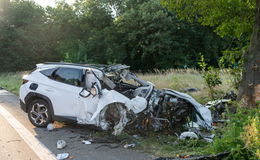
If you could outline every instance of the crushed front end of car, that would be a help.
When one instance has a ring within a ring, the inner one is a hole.
[[[95,113],[89,119],[85,120],[78,116],[78,123],[93,124],[105,130],[113,129],[113,134],[118,135],[123,131],[126,126],[131,126],[131,129],[145,131],[149,130],[158,131],[164,131],[162,130],[173,131],[178,130],[189,122],[194,122],[203,128],[210,130],[212,129],[211,122],[212,124],[212,119],[210,110],[197,102],[194,98],[186,94],[169,89],[156,89],[154,85],[150,82],[145,81],[139,78],[133,73],[129,71],[129,66],[118,64],[120,65],[103,66],[98,68],[103,71],[103,75],[96,76],[100,83],[102,90],[97,100]]]

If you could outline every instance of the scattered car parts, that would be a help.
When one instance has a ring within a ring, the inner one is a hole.
[[[47,130],[50,131],[54,130],[54,126],[53,123],[49,123],[47,126]]]
[[[192,132],[185,132],[181,133],[181,134],[179,138],[182,140],[183,140],[188,138],[189,139],[198,139],[199,138],[196,133]]]
[[[88,144],[86,145],[92,144],[92,142],[88,140],[83,140],[82,143],[84,144]]]
[[[230,105],[231,102],[235,100],[236,100],[237,96],[234,92],[235,91],[230,91],[230,92],[225,94],[222,98],[223,99],[213,100],[215,101],[210,101],[205,104],[205,108],[206,107],[211,110],[212,114],[212,119],[214,123],[217,122],[215,123],[221,122],[225,122],[226,120],[226,114],[228,109],[230,111],[235,112],[234,107],[232,111],[232,107]]]
[[[61,154],[57,154],[56,158],[58,159],[56,160],[63,160],[68,158],[69,157],[69,153],[59,153]]]
[[[58,140],[57,143],[57,149],[64,149],[62,148],[66,147],[66,142],[63,140]]]

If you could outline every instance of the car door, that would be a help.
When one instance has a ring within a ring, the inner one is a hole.
[[[52,88],[49,88],[49,96],[52,102],[53,106],[54,113],[56,116],[71,117],[76,117],[77,115],[79,96],[80,98],[79,94],[83,87],[84,82],[83,81],[83,69],[64,67],[60,67],[53,73],[52,77],[53,81],[52,82]]]
[[[79,99],[79,105],[77,117],[78,123],[87,124],[95,124],[95,121],[90,121],[90,120],[97,109],[97,106],[99,102],[102,91],[101,85],[99,80],[95,74],[91,69],[87,69],[85,73],[85,76],[84,81],[85,79],[84,85],[85,83],[84,90],[81,91],[87,92],[89,92],[85,94],[88,96],[80,96]],[[95,90],[93,95],[91,90]]]

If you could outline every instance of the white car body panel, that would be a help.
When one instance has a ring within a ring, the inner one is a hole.
[[[77,107],[78,100],[78,96],[77,96],[81,89],[78,87],[59,82],[57,82],[45,76],[39,72],[33,72],[25,78],[30,81],[28,82],[30,83],[26,83],[25,86],[21,86],[21,88],[29,88],[30,84],[33,83],[37,83],[38,87],[36,91],[30,91],[33,92],[38,93],[44,95],[48,95],[48,98],[51,100],[53,107],[54,114],[58,116],[75,116],[76,114],[74,108],[75,107]]]
[[[55,115],[62,116],[71,116],[73,117],[77,115],[76,110],[77,112],[79,97],[79,93],[82,89],[82,88],[59,82],[54,81],[52,82],[53,86],[52,88],[46,88],[46,91],[48,96],[52,102],[55,107],[53,108],[54,110]]]
[[[141,99],[141,103],[140,100],[139,103],[134,102],[136,99],[131,100],[118,92],[111,90],[103,89],[102,92],[102,96],[98,97],[98,96],[93,97],[93,96],[88,97],[87,99],[82,99],[80,107],[77,109],[79,109],[77,117],[77,121],[81,124],[92,124],[99,125],[99,115],[102,110],[107,106],[110,104],[117,103],[125,104],[128,110],[132,110],[137,113],[138,113],[142,111],[146,108],[147,104],[147,102],[145,98],[139,97],[139,100]],[[89,98],[90,98],[90,100],[86,100]]]

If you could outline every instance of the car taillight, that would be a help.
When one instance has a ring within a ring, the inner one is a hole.
[[[23,78],[22,84],[24,84],[28,82],[28,80],[24,79]]]

